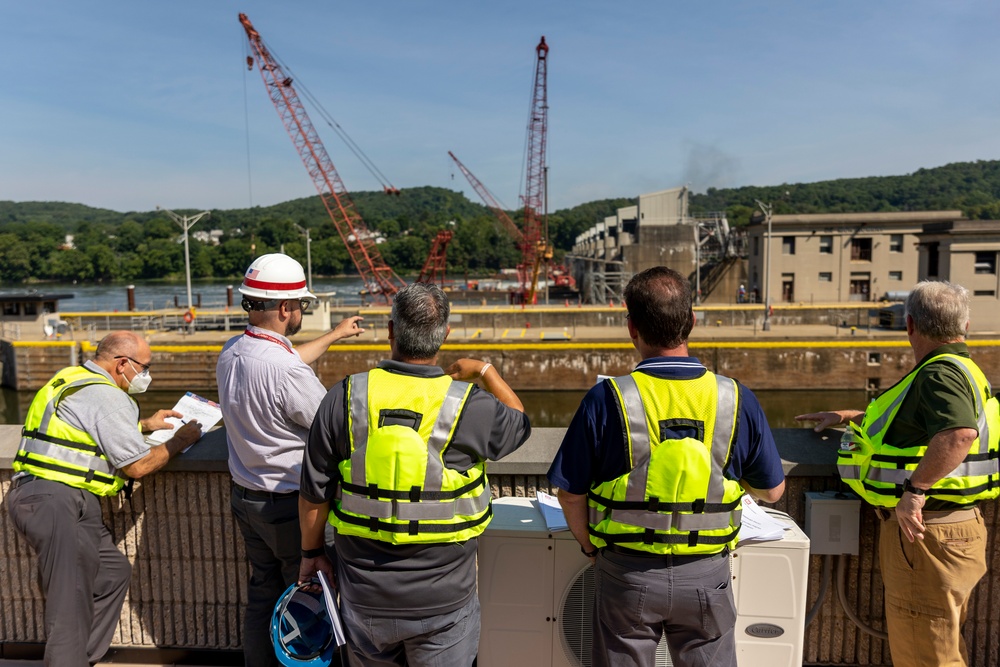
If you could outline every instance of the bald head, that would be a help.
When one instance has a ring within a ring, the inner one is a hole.
[[[144,354],[148,349],[148,345],[144,339],[130,331],[115,331],[106,335],[99,343],[96,354],[96,360],[102,362],[113,362],[116,357],[144,357],[148,355]]]

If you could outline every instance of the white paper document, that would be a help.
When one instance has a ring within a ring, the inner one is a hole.
[[[324,574],[320,571],[317,575],[323,591],[323,596],[333,633],[334,640],[337,647],[342,646],[347,642],[344,633],[334,591],[332,587],[327,580]]]
[[[178,401],[172,409],[182,414],[183,418],[168,417],[166,421],[172,425],[171,429],[156,430],[147,437],[147,441],[157,444],[163,444],[172,438],[176,429],[191,421],[196,421],[200,424],[202,436],[217,424],[222,418],[222,413],[219,404],[190,392],[185,393]]]
[[[538,503],[538,507],[545,521],[547,527],[550,532],[555,532],[568,530],[568,526],[562,509],[556,497],[541,491],[536,491],[536,498]]]
[[[764,511],[748,493],[742,497],[743,510],[739,538],[739,542],[752,541],[772,541],[782,539],[785,529],[782,523]]]

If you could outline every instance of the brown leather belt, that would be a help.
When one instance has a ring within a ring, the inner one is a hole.
[[[981,513],[978,507],[958,510],[922,511],[922,517],[925,525],[932,524],[948,524],[961,522],[974,519],[981,517]],[[877,516],[883,521],[896,521],[896,515],[894,509],[876,507],[875,510]]]

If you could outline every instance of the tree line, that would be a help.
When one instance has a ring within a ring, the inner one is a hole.
[[[0,280],[5,286],[33,280],[90,281],[177,279],[184,275],[184,259],[180,228],[160,211],[121,213],[72,203],[0,201]],[[774,213],[860,212],[959,209],[969,218],[1000,219],[1000,161],[979,161],[919,170],[910,175],[843,179],[804,184],[716,189],[690,195],[691,214],[724,211],[733,225],[747,224],[755,211],[755,199],[773,204]],[[521,252],[486,207],[471,201],[462,193],[440,187],[405,188],[397,197],[378,192],[357,192],[351,196],[368,229],[386,240],[378,246],[387,263],[403,276],[414,276],[422,268],[438,230],[449,229],[454,233],[446,254],[449,275],[484,275],[517,265]],[[222,230],[217,244],[190,238],[191,266],[193,278],[238,278],[254,256],[281,250],[306,264],[306,241],[298,226],[310,230],[313,274],[330,276],[356,273],[345,246],[317,196],[311,196],[267,207],[213,211],[191,231]],[[636,197],[597,200],[549,214],[549,236],[558,260],[573,247],[577,235],[624,207],[636,204]],[[512,221],[520,221],[522,211],[509,211]]]

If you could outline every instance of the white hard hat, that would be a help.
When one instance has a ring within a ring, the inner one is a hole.
[[[308,290],[304,272],[300,263],[287,255],[278,253],[263,255],[255,259],[247,269],[239,292],[245,296],[254,299],[280,299],[317,298]]]

